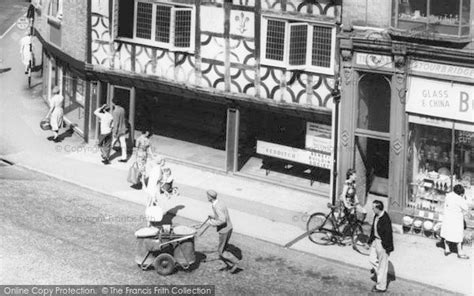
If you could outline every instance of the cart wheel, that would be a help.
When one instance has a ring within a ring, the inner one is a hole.
[[[161,275],[168,275],[172,273],[174,269],[175,265],[175,261],[173,257],[169,254],[165,253],[161,253],[163,254],[158,255],[155,260],[154,259],[153,265],[157,273]]]

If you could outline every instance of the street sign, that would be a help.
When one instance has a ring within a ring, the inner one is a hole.
[[[28,28],[29,24],[29,20],[25,17],[22,17],[18,19],[17,23],[17,27],[22,30],[26,30],[24,29]]]

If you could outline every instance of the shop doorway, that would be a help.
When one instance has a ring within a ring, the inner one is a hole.
[[[358,85],[358,110],[356,123],[354,147],[354,167],[357,172],[357,194],[361,202],[364,204],[368,201],[370,195],[388,197],[388,184],[390,160],[390,115],[391,93],[390,76],[373,73],[361,73]]]
[[[111,87],[111,93],[109,99],[109,104],[111,103],[113,98],[116,102],[116,104],[124,108],[125,112],[125,117],[127,120],[126,124],[128,132],[127,145],[127,150],[131,150],[134,145],[134,133],[133,128],[134,124],[134,120],[132,111],[134,107],[132,97],[132,89],[128,87],[125,87],[113,85]]]
[[[387,140],[371,138],[369,137],[357,136],[355,139],[355,144],[354,167],[357,172],[357,194],[360,199],[361,203],[366,204],[368,194],[387,197],[388,195],[389,158],[390,148],[390,142]]]
[[[128,119],[129,123],[133,120],[130,117],[130,113],[131,105],[130,107],[131,97],[131,89],[126,87],[116,86],[112,86],[112,90],[109,103],[111,103],[112,99],[115,99],[117,104],[124,108],[125,110],[126,118]]]

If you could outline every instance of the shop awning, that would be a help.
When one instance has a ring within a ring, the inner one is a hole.
[[[201,87],[179,83],[159,77],[136,73],[132,73],[128,71],[112,70],[98,66],[87,64],[86,68],[89,80],[97,80],[110,83],[116,85],[140,88],[152,91],[176,95],[186,97],[191,99],[204,100],[215,103],[228,105],[229,107],[236,106],[249,106],[267,109],[271,109],[276,112],[284,110],[286,114],[290,114],[298,116],[313,117],[319,115],[332,115],[332,110],[328,108],[316,107],[308,105],[303,105],[289,104],[285,102],[279,102],[269,99],[250,96]]]

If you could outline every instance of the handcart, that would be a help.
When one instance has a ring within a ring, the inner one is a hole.
[[[189,269],[196,261],[195,250],[194,246],[196,236],[202,235],[207,228],[200,229],[206,224],[207,220],[201,224],[191,227],[180,225],[173,227],[170,225],[154,226],[142,228],[136,231],[135,235],[137,239],[137,253],[135,257],[135,261],[142,270],[146,270],[153,266],[157,273],[161,275],[169,275],[179,266],[185,270]]]

